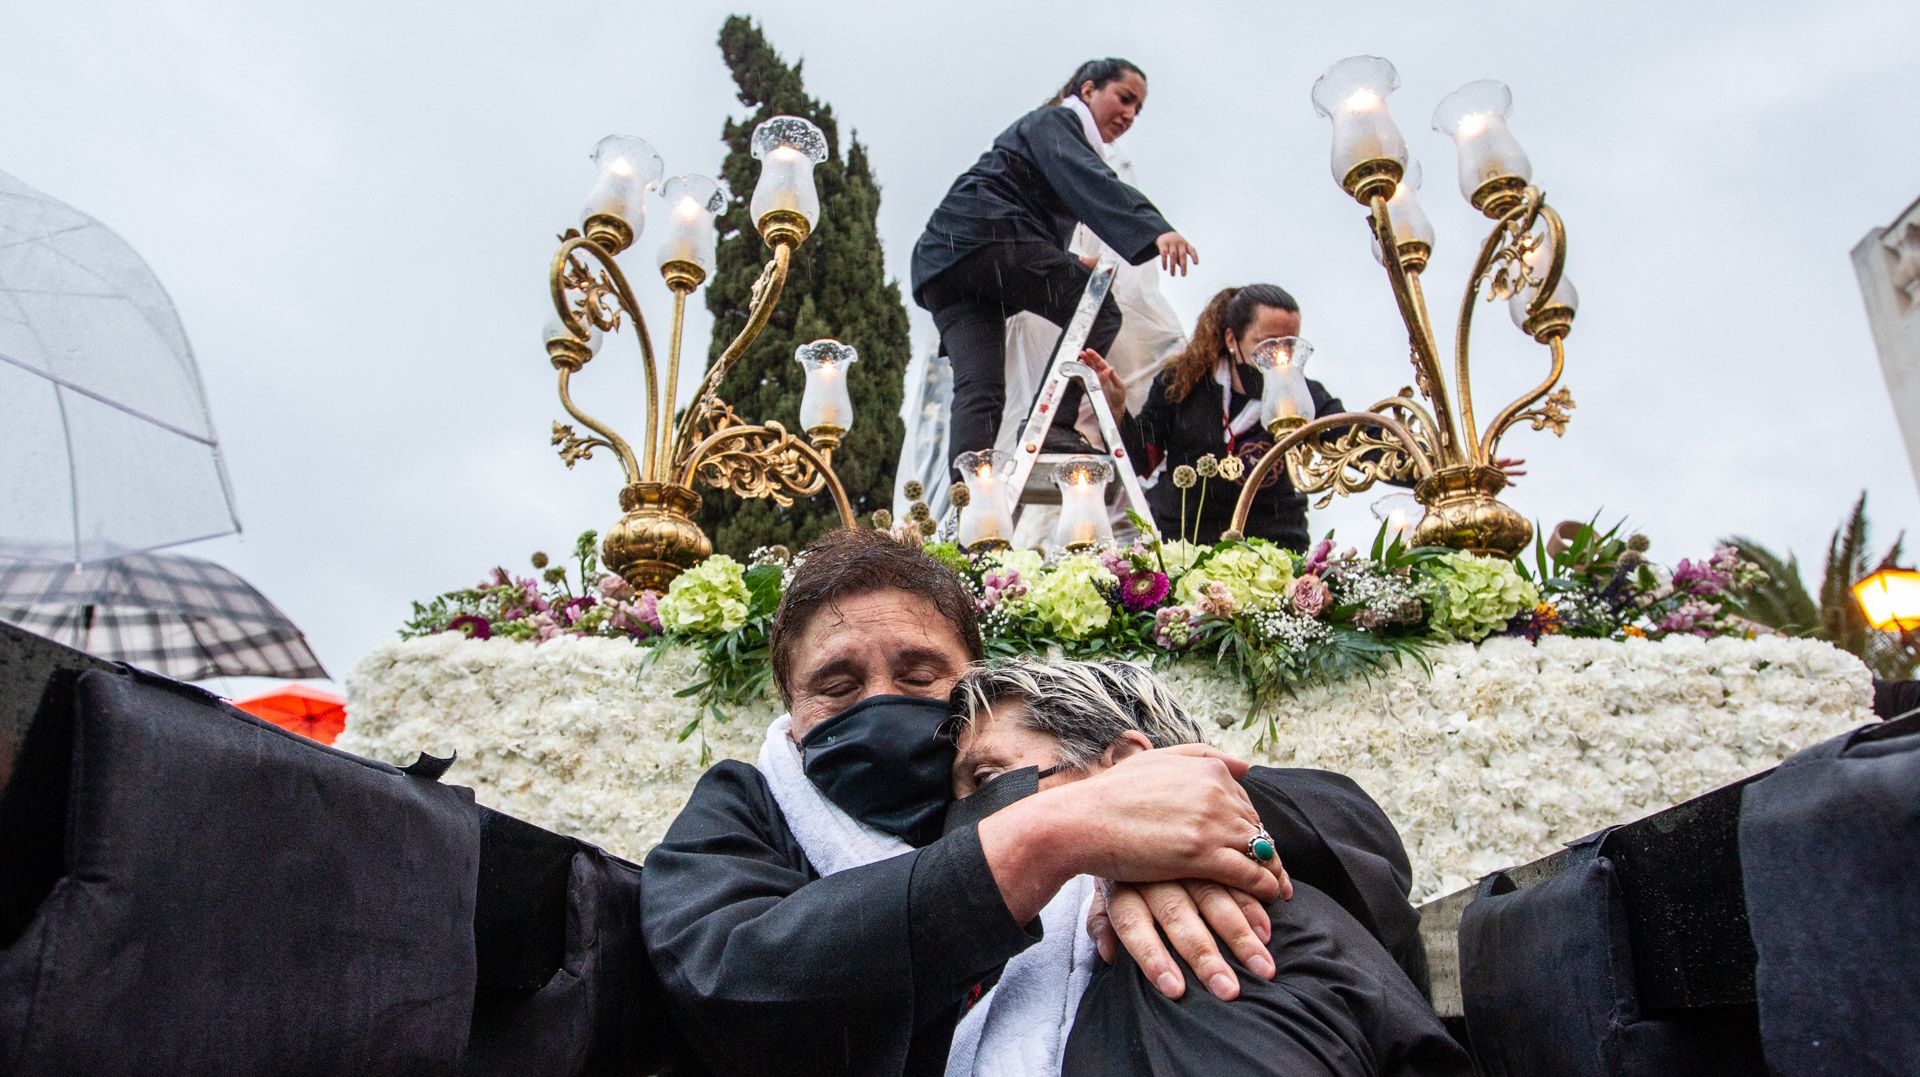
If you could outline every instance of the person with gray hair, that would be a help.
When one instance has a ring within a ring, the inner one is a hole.
[[[1469,1075],[1472,1066],[1425,998],[1426,967],[1417,932],[1418,914],[1407,901],[1410,871],[1400,838],[1376,803],[1346,777],[1321,771],[1253,767],[1241,781],[1265,825],[1247,839],[1249,857],[1281,856],[1292,876],[1291,899],[1270,901],[1259,909],[1267,938],[1267,962],[1248,962],[1239,999],[1226,1002],[1203,990],[1189,990],[1176,1002],[1154,987],[1131,956],[1094,942],[1080,928],[1100,902],[1100,881],[1081,875],[1042,909],[1043,941],[1009,960],[998,982],[970,1007],[954,1033],[947,1076],[1000,1074],[1267,1073],[1346,1075]],[[1205,741],[1200,727],[1151,669],[1121,660],[1047,662],[1018,657],[970,668],[952,688],[946,732],[957,742],[947,826],[968,825],[1028,795],[1092,777],[1143,751]]]

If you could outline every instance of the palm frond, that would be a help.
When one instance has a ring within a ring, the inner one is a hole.
[[[1768,579],[1754,587],[1741,601],[1741,616],[1787,635],[1815,634],[1822,624],[1820,608],[1803,581],[1799,561],[1791,552],[1784,558],[1757,541],[1741,534],[1722,538],[1719,544],[1735,546],[1743,558],[1756,564],[1766,573]]]

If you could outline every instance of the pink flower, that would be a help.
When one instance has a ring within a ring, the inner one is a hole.
[[[535,630],[540,641],[544,642],[557,638],[562,634],[561,627],[549,613],[542,612],[533,616],[530,620],[530,624]]]
[[[1198,608],[1202,614],[1225,618],[1233,617],[1236,606],[1233,596],[1225,584],[1220,582],[1211,582],[1204,587]]]
[[[1308,617],[1317,617],[1326,607],[1330,599],[1330,592],[1324,581],[1318,575],[1308,574],[1297,578],[1288,584],[1286,592],[1296,613]]]
[[[1122,604],[1128,610],[1137,612],[1154,608],[1165,599],[1170,589],[1170,582],[1165,574],[1155,571],[1148,571],[1122,578],[1121,590]]]
[[[560,609],[559,622],[564,625],[570,627],[577,624],[587,611],[596,605],[596,600],[590,596],[582,596],[570,600]]]
[[[597,584],[597,588],[602,596],[610,600],[621,601],[632,599],[634,593],[630,584],[620,576],[612,574],[606,574],[601,577]]]
[[[1672,573],[1672,584],[1675,589],[1688,594],[1704,596],[1718,594],[1724,591],[1730,581],[1727,576],[1709,562],[1693,562],[1682,558]]]
[[[1100,564],[1124,584],[1134,571],[1132,559],[1118,550],[1109,549],[1100,554]]]
[[[1170,649],[1182,649],[1191,642],[1191,622],[1192,612],[1187,606],[1163,607],[1155,613],[1154,641],[1159,646]]]

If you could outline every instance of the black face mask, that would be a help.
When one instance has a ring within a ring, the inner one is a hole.
[[[1001,773],[981,784],[971,795],[951,802],[946,809],[943,833],[949,833],[968,825],[976,824],[998,810],[1038,792],[1039,781],[1064,768],[1057,765],[1044,770],[1031,766]]]
[[[939,837],[941,817],[951,797],[951,775],[956,746],[938,731],[948,716],[946,701],[895,695],[872,696],[829,718],[809,732],[799,743],[805,775],[828,799],[858,821],[899,837],[918,848]]]

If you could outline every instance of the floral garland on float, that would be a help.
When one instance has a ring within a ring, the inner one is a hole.
[[[1046,653],[1170,662],[1194,657],[1224,669],[1245,691],[1247,720],[1273,711],[1264,704],[1303,689],[1381,673],[1408,661],[1427,666],[1427,653],[1440,645],[1504,636],[1533,641],[1549,636],[1609,640],[1753,636],[1770,631],[1742,617],[1742,599],[1767,576],[1731,546],[1669,568],[1649,561],[1647,538],[1583,523],[1535,542],[1531,557],[1509,560],[1440,547],[1409,547],[1384,524],[1366,554],[1327,539],[1300,553],[1257,539],[1204,544],[1153,537],[1079,550],[967,552],[951,541],[936,541],[932,518],[914,490],[915,502],[907,520],[876,512],[874,523],[904,541],[915,541],[966,581],[980,607],[984,639],[990,655]],[[702,676],[676,694],[702,704],[679,736],[691,737],[707,717],[726,722],[730,711],[764,697],[770,685],[767,633],[795,558],[782,546],[758,550],[744,564],[724,554],[710,557],[674,579],[664,593],[636,589],[596,564],[596,534],[587,531],[575,543],[573,572],[535,553],[532,577],[497,568],[477,585],[415,604],[403,639],[445,632],[539,643],[563,637],[602,637],[628,641],[653,653],[678,644],[698,653]]]

